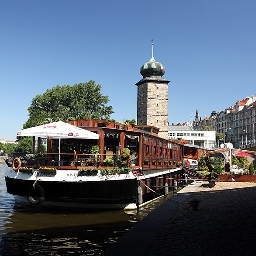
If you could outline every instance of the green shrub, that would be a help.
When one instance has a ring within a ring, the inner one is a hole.
[[[103,160],[104,165],[114,165],[114,160],[112,156],[111,158],[107,158]]]
[[[249,166],[249,174],[252,174],[250,175],[255,174],[255,171],[253,163],[252,162]]]
[[[209,166],[208,168],[207,163],[208,157],[204,156],[203,156],[199,158],[198,163],[198,167],[199,171],[205,172],[209,172]]]

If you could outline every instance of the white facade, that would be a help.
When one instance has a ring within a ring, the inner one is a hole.
[[[10,144],[17,144],[17,142],[12,140],[10,140],[0,139],[0,143],[5,144],[9,143]]]
[[[216,147],[216,131],[204,131],[192,130],[191,127],[187,126],[169,126],[168,133],[168,139],[176,139],[174,140],[180,139],[188,141],[189,144],[201,146],[208,149],[212,149]]]

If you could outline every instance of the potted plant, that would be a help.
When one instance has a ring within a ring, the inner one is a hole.
[[[208,177],[211,173],[209,171],[205,170],[198,170],[200,171],[196,171],[196,173],[199,179],[204,180],[204,179],[208,179]]]
[[[209,167],[207,166],[207,162],[208,158],[205,156],[203,156],[199,158],[198,163],[198,171],[196,171],[196,173],[199,179],[206,179],[210,173]]]
[[[98,163],[99,157],[99,146],[97,145],[92,145],[91,149],[90,153],[91,152],[90,158],[86,160],[87,165],[94,165],[97,161]]]
[[[111,158],[107,158],[103,160],[103,165],[108,166],[113,166],[114,164],[114,160],[112,156]]]
[[[90,168],[86,168],[79,170],[78,175],[79,176],[96,176],[98,173],[98,169],[93,168],[89,167]]]
[[[91,166],[95,165],[95,159],[91,157],[92,158],[87,159],[86,161],[86,165]]]
[[[131,167],[132,163],[132,157],[131,157],[129,148],[123,148],[120,158],[119,168],[120,167]]]
[[[119,169],[113,168],[101,168],[100,170],[100,174],[103,176],[113,175],[117,174],[118,170]]]
[[[91,154],[95,154],[93,155],[99,154],[99,145],[92,145],[91,148]]]

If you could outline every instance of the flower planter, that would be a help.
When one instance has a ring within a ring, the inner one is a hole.
[[[205,178],[207,177],[203,174],[199,174],[198,177],[198,179],[203,180],[207,179]]]
[[[238,182],[256,182],[256,175],[241,175],[237,174],[233,175],[229,174],[221,174],[223,175],[218,175],[218,181],[221,182],[237,181]],[[233,177],[233,181],[232,179]]]

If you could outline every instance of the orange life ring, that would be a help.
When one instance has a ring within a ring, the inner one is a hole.
[[[13,170],[17,172],[21,167],[21,162],[20,158],[17,157],[13,160],[12,165]]]

